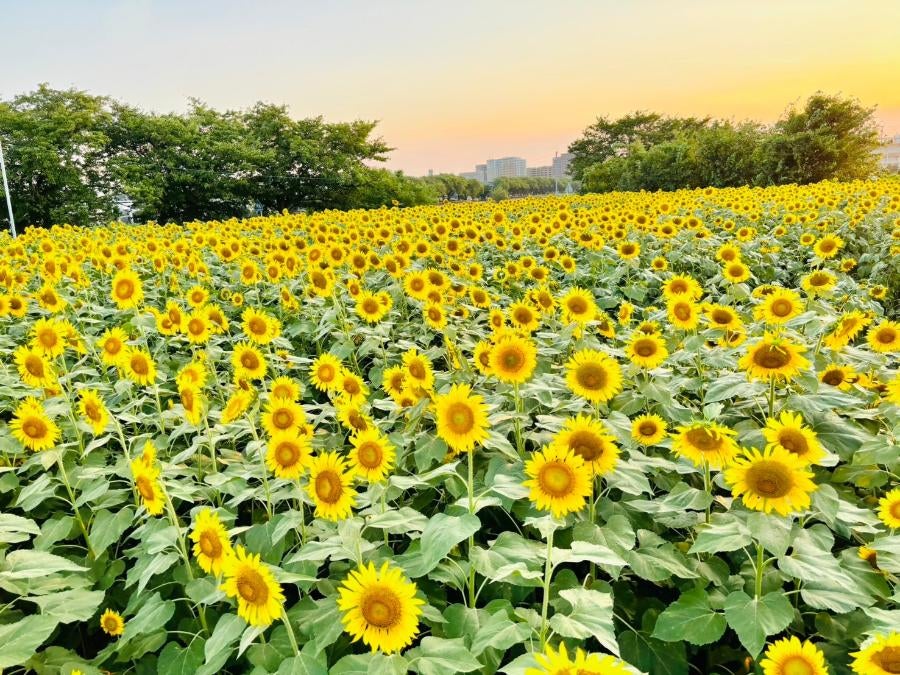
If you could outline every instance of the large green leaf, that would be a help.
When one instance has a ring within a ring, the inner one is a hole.
[[[619,646],[616,640],[613,625],[613,602],[611,594],[589,589],[575,588],[560,591],[559,595],[570,604],[571,610],[567,612],[557,612],[550,619],[550,627],[561,636],[582,639],[593,637],[611,653],[619,654]]]
[[[449,553],[452,548],[479,530],[481,523],[477,516],[470,514],[455,516],[439,513],[431,518],[420,539],[412,543],[404,554],[395,557],[395,562],[406,570],[411,579],[427,575]]]
[[[58,624],[55,618],[48,616],[28,616],[14,623],[0,625],[0,668],[6,668],[22,664],[32,656],[36,650],[50,635]]]
[[[678,599],[658,616],[652,637],[669,642],[684,640],[696,645],[705,645],[714,642],[720,638],[726,629],[726,618],[711,608],[707,594],[702,588],[696,588],[682,594]]]
[[[790,624],[794,616],[794,611],[786,595],[780,592],[772,592],[757,598],[751,597],[742,591],[736,591],[727,596],[724,606],[725,616],[729,625],[735,630],[741,643],[747,650],[751,657],[755,659],[762,649],[768,636],[781,632]]]

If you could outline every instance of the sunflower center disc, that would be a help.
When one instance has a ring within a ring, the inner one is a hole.
[[[361,611],[364,619],[370,624],[380,628],[385,628],[394,625],[399,618],[400,610],[400,605],[399,601],[393,594],[383,590],[376,590],[366,596],[361,603]]]
[[[572,470],[567,466],[559,462],[554,462],[545,466],[541,472],[540,482],[545,491],[555,497],[559,497],[564,496],[569,493],[573,480]]]

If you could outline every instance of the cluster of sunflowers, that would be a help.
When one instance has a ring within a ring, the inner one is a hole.
[[[0,237],[0,344],[8,354],[0,378],[0,668],[43,673],[398,673],[501,672],[509,675],[747,673],[798,675],[900,673],[900,373],[900,180],[777,187],[555,197],[397,209],[284,215],[222,222],[30,230],[17,239]]]

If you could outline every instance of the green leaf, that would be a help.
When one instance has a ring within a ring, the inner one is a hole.
[[[387,655],[377,652],[363,654],[354,654],[343,657],[333,665],[329,671],[330,675],[406,675],[409,671],[409,664],[407,659],[399,654]]]
[[[583,639],[593,637],[611,653],[618,655],[619,649],[613,626],[613,602],[611,594],[585,588],[575,588],[560,591],[559,595],[571,605],[571,609],[568,613],[560,612],[555,613],[549,622],[552,629],[561,636]]]
[[[644,632],[637,633],[628,629],[619,635],[618,641],[621,647],[621,658],[644,673],[649,673],[653,675],[688,675],[688,664],[684,642],[670,643],[660,641],[650,637]]]
[[[745,374],[734,373],[719,376],[709,385],[705,392],[704,399],[705,404],[721,401],[732,398],[736,396],[741,396],[745,398],[753,398],[762,388],[755,387],[753,383],[749,382]]]
[[[57,625],[57,621],[52,617],[46,616],[28,616],[14,623],[0,625],[0,668],[5,668],[20,665],[33,656],[38,647],[48,638]]]
[[[277,671],[277,675],[328,675],[328,670],[327,666],[308,654],[303,653],[287,659],[282,662]]]
[[[499,611],[491,616],[487,622],[479,626],[472,639],[470,649],[475,656],[479,656],[487,647],[505,651],[514,645],[525,641],[532,631],[529,625],[522,623],[515,623],[509,619],[504,611]]]
[[[169,642],[160,654],[157,664],[158,673],[165,673],[169,675],[196,675],[203,660],[202,654],[203,640],[192,641],[191,646],[186,649],[174,642]]]
[[[710,523],[698,526],[696,538],[688,553],[712,553],[732,551],[742,548],[750,544],[752,540],[750,530],[730,512],[721,514],[713,514]]]
[[[224,614],[219,619],[210,637],[206,642],[204,649],[204,663],[202,668],[198,669],[197,675],[216,673],[228,660],[234,651],[235,644],[240,637],[246,625],[245,621],[235,614]]]
[[[396,557],[395,562],[405,568],[411,579],[423,576],[436,567],[452,548],[479,530],[481,523],[477,516],[470,514],[455,516],[439,513],[431,518],[420,539],[412,543],[405,553]]]
[[[105,597],[103,591],[91,591],[83,589],[73,589],[45,595],[26,598],[39,606],[42,614],[52,617],[64,624],[79,621],[87,621],[94,615]]]
[[[143,604],[135,616],[126,620],[124,633],[119,639],[120,646],[140,635],[149,634],[164,627],[175,611],[175,603],[171,601],[163,601],[159,592],[155,592]]]
[[[726,618],[711,608],[706,590],[696,588],[682,594],[679,599],[662,612],[657,619],[652,637],[669,642],[685,640],[696,645],[705,645],[717,641],[726,630]]]
[[[794,616],[794,611],[787,597],[779,591],[769,593],[759,598],[752,598],[743,591],[735,591],[725,598],[724,610],[728,625],[734,629],[741,643],[747,650],[751,657],[756,658],[764,646],[768,636],[781,632],[790,624]]]
[[[39,535],[41,531],[34,521],[14,514],[0,513],[0,543],[18,543],[29,539],[31,535]]]
[[[119,510],[114,513],[104,509],[96,514],[89,534],[89,538],[93,551],[99,556],[112,544],[117,541],[133,522],[134,513],[132,508],[127,507]]]
[[[3,565],[4,569],[0,570],[0,578],[17,579],[25,579],[43,577],[58,572],[81,572],[87,569],[63,557],[46,552],[22,549],[14,551],[8,554]]]
[[[480,669],[482,665],[465,646],[463,638],[448,639],[426,636],[417,648],[409,651],[405,655],[410,661],[410,668],[423,675],[442,675],[449,673],[469,672]]]

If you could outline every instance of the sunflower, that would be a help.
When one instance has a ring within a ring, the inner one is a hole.
[[[805,351],[805,347],[794,343],[789,338],[777,336],[767,332],[761,340],[748,347],[745,355],[738,362],[738,367],[746,371],[750,379],[779,379],[790,380],[809,367],[809,361],[800,355]]]
[[[34,296],[37,300],[40,307],[52,313],[56,313],[61,311],[66,307],[67,303],[58,293],[56,289],[48,283],[44,283]]]
[[[592,294],[587,290],[578,287],[574,287],[567,292],[562,298],[560,302],[563,322],[567,324],[575,323],[583,326],[594,319],[597,312],[597,306]]]
[[[887,385],[887,400],[896,405],[900,406],[900,371],[899,371]]]
[[[280,376],[271,383],[270,394],[273,398],[284,399],[292,401],[297,401],[300,396],[300,386],[297,382],[286,376]]]
[[[426,355],[419,353],[417,349],[413,348],[405,352],[402,357],[403,366],[407,382],[406,387],[413,386],[426,390],[431,389],[434,383],[434,375],[431,362]]]
[[[142,502],[150,515],[155,516],[162,514],[165,504],[165,498],[162,485],[159,480],[159,469],[151,462],[145,462],[142,457],[131,461],[131,470],[134,483],[141,497]]]
[[[368,430],[374,423],[371,417],[363,411],[363,408],[360,402],[352,402],[340,396],[335,402],[338,421],[352,434],[359,432]]]
[[[702,287],[694,278],[687,275],[675,275],[664,283],[662,289],[664,297],[668,301],[683,299],[695,301],[701,297],[703,293]]]
[[[281,332],[281,324],[276,318],[264,312],[248,306],[243,312],[241,316],[243,332],[251,342],[261,345],[269,344],[279,336]]]
[[[82,389],[79,394],[78,410],[83,419],[91,428],[93,435],[97,436],[103,432],[109,423],[110,415],[106,406],[97,389]]]
[[[668,351],[662,337],[657,334],[648,334],[641,332],[635,332],[626,347],[626,355],[632,363],[642,368],[649,370],[655,369],[663,363],[668,356]]]
[[[22,382],[32,388],[43,388],[53,386],[57,380],[51,363],[41,351],[32,346],[21,345],[14,352],[14,359]]]
[[[135,346],[127,347],[127,351],[120,364],[127,378],[140,385],[149,385],[154,383],[157,373],[155,364],[149,352],[146,348]]]
[[[510,320],[510,324],[515,328],[526,333],[533,333],[540,326],[540,312],[528,303],[519,301],[514,303],[509,307],[508,314]]]
[[[190,538],[194,543],[193,552],[200,567],[204,572],[218,576],[222,573],[224,565],[234,552],[226,530],[219,518],[217,513],[209,508],[203,508],[197,516]]]
[[[677,454],[687,458],[700,468],[705,464],[712,468],[720,469],[730,463],[738,451],[738,447],[733,438],[736,434],[734,430],[714,422],[704,421],[699,421],[676,428],[678,433],[673,440],[673,451]]]
[[[566,364],[566,384],[575,395],[580,396],[594,403],[609,401],[622,390],[622,376],[620,366],[614,359],[603,353],[595,350],[584,349],[574,354]]]
[[[776,641],[768,647],[759,665],[763,670],[763,675],[828,675],[829,671],[823,654],[812,642],[806,641],[802,642],[795,636]]]
[[[270,438],[266,455],[266,464],[276,477],[289,480],[296,480],[304,473],[311,460],[311,442],[308,436],[299,434],[296,428],[276,432]]]
[[[31,329],[32,339],[31,344],[35,350],[50,358],[55,358],[63,353],[66,345],[65,340],[65,325],[61,321],[54,319],[46,319],[42,318],[35,322]]]
[[[219,588],[229,597],[236,597],[238,604],[238,615],[252,626],[264,627],[269,625],[281,614],[284,598],[281,587],[268,567],[262,563],[258,554],[247,553],[243,547],[238,545],[234,555],[227,558],[223,566],[224,582]]]
[[[470,451],[477,445],[483,443],[488,437],[487,407],[480,395],[472,394],[470,385],[465,384],[452,385],[448,393],[434,397],[434,406],[438,436],[447,443],[453,454]]]
[[[129,269],[125,269],[117,272],[114,276],[112,282],[110,296],[119,309],[137,308],[143,300],[144,296],[142,285],[139,277],[136,273]]]
[[[807,464],[817,464],[825,455],[814,431],[803,424],[801,415],[783,411],[778,419],[772,418],[768,419],[766,426],[763,430],[763,434],[768,444],[767,448],[778,448],[790,452]]]
[[[612,656],[586,653],[580,648],[576,649],[574,660],[570,658],[564,643],[560,643],[558,651],[547,645],[543,654],[534,654],[539,667],[525,669],[525,675],[630,675],[631,671],[624,663]]]
[[[111,609],[107,608],[100,617],[100,626],[104,632],[111,636],[116,637],[120,635],[124,632],[125,622],[121,614]]]
[[[30,397],[25,399],[16,407],[9,425],[10,430],[14,438],[27,448],[33,451],[52,449],[60,437],[60,430],[53,420],[47,415],[41,403],[36,398]]]
[[[867,330],[866,338],[868,343],[873,350],[879,353],[891,353],[900,351],[900,322],[885,320]]]
[[[179,395],[180,401],[184,410],[185,420],[189,423],[195,425],[199,424],[203,410],[203,399],[200,388],[190,384],[186,384],[179,387]]]
[[[705,307],[704,313],[710,325],[715,328],[719,328],[728,331],[738,330],[743,326],[742,322],[736,311],[729,306],[717,304],[710,304]]]
[[[212,333],[211,324],[205,311],[199,310],[194,310],[190,314],[185,316],[181,328],[181,332],[187,336],[189,343],[194,344],[205,344],[209,339]]]
[[[649,414],[645,414],[634,419],[632,423],[631,434],[632,438],[643,446],[651,446],[659,444],[667,435],[667,424],[663,418],[657,415]]]
[[[268,436],[273,436],[279,433],[299,428],[306,420],[305,412],[301,405],[289,399],[273,398],[267,402],[265,410],[261,418],[262,424]]]
[[[692,301],[685,299],[680,299],[669,302],[667,306],[667,314],[669,322],[673,325],[684,330],[690,331],[695,329],[699,323],[700,315],[699,307]]]
[[[261,352],[254,346],[247,342],[240,342],[235,345],[231,359],[236,379],[258,380],[265,377],[267,370],[267,363]]]
[[[879,517],[889,528],[894,529],[900,528],[900,488],[894,488],[879,500]]]
[[[768,513],[774,511],[784,516],[807,509],[811,503],[810,494],[817,488],[812,479],[813,475],[802,460],[792,453],[779,447],[769,447],[762,452],[754,448],[747,449],[724,472],[725,481],[730,485],[734,496],[741,497],[746,507]]]
[[[350,439],[352,447],[349,453],[350,466],[355,474],[373,483],[383,481],[393,467],[396,456],[395,448],[385,435],[374,427],[357,433]]]
[[[347,470],[347,463],[338,453],[333,451],[320,454],[313,458],[310,466],[309,485],[308,490],[315,504],[315,516],[329,520],[336,521],[349,517],[355,504],[356,493],[352,488],[352,473]]]
[[[361,377],[346,369],[342,369],[337,381],[337,386],[335,391],[338,392],[341,398],[350,403],[360,403],[366,400],[369,393],[369,389]]]
[[[361,640],[373,650],[387,653],[396,652],[411,644],[418,631],[418,625],[424,601],[416,597],[417,586],[406,579],[400,569],[384,562],[378,570],[373,563],[363,565],[350,572],[339,589],[338,607],[342,613],[342,622],[346,631],[354,641]]]
[[[801,313],[804,306],[800,297],[794,290],[779,288],[765,296],[762,303],[755,308],[755,319],[764,321],[769,324],[778,325],[786,323]]]
[[[868,546],[863,545],[858,547],[858,554],[859,558],[867,562],[873,570],[878,570],[877,551],[868,547]]]
[[[334,389],[338,386],[338,378],[343,369],[343,367],[339,359],[333,355],[327,352],[319,355],[314,361],[310,367],[310,380],[314,387],[320,391],[330,391]]]
[[[234,421],[244,413],[248,409],[254,398],[253,392],[238,388],[227,400],[221,415],[220,422],[223,424],[229,424]]]
[[[751,275],[749,267],[738,259],[725,265],[722,270],[723,277],[731,283],[740,283],[749,279]]]
[[[855,371],[852,366],[844,366],[834,363],[830,363],[820,374],[819,378],[820,382],[836,387],[842,391],[846,391],[850,389],[857,376]]]
[[[825,345],[829,348],[835,350],[839,350],[848,344],[867,326],[871,323],[872,319],[860,311],[855,310],[841,316],[837,324],[829,334],[824,338]]]
[[[900,632],[893,632],[888,635],[877,635],[868,647],[849,655],[855,658],[851,666],[853,672],[859,675],[892,675],[900,672]]]
[[[837,280],[834,274],[827,270],[817,270],[806,275],[801,280],[801,287],[811,295],[824,295],[828,293],[835,287]]]
[[[529,478],[522,484],[529,489],[529,497],[539,510],[550,510],[554,517],[564,517],[568,514],[583,509],[591,492],[591,474],[583,459],[575,451],[557,446],[548,446],[544,450],[534,453],[525,465],[525,473]]]
[[[191,385],[196,387],[201,388],[206,384],[208,378],[208,374],[205,366],[201,360],[195,360],[183,367],[176,376],[176,382],[177,386]]]
[[[473,361],[478,371],[484,375],[488,376],[493,374],[490,363],[490,355],[492,348],[491,343],[485,340],[481,340],[475,346],[473,356]]]
[[[491,350],[489,362],[492,372],[502,381],[515,384],[523,383],[531,377],[537,364],[537,357],[536,348],[532,340],[513,334],[507,333],[497,340]]]
[[[560,453],[572,451],[581,458],[593,475],[603,475],[612,471],[617,463],[619,455],[619,449],[615,443],[615,439],[601,421],[586,415],[578,415],[577,417],[567,419],[562,429],[554,436],[551,445],[556,447]]]
[[[844,240],[840,237],[836,235],[828,234],[819,239],[814,246],[814,251],[817,256],[823,259],[829,259],[835,257],[844,245]]]

